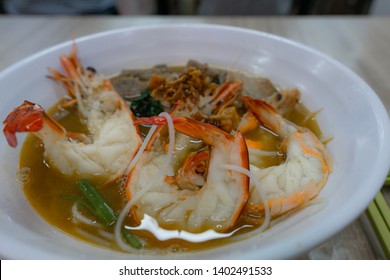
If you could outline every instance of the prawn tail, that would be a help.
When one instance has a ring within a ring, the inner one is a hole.
[[[240,92],[242,88],[242,83],[240,82],[226,82],[216,89],[216,91],[212,100],[208,103],[213,106],[212,107],[213,109],[212,114],[216,114],[231,104],[236,98]]]
[[[248,111],[252,113],[259,122],[269,129],[277,134],[283,134],[285,129],[285,122],[283,118],[271,105],[264,101],[259,99],[254,99],[248,96],[241,96],[241,99],[246,107],[247,107]]]
[[[12,147],[16,147],[17,145],[16,132],[39,132],[47,124],[56,134],[65,135],[65,131],[63,127],[56,122],[47,115],[42,107],[38,105],[28,101],[24,101],[24,103],[18,107],[13,110],[6,118],[3,122],[4,126],[3,132],[7,140],[8,144]]]

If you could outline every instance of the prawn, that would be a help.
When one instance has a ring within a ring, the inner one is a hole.
[[[135,118],[126,104],[106,78],[89,69],[82,67],[76,55],[76,49],[74,45],[70,55],[60,57],[61,62],[66,71],[67,77],[51,69],[54,75],[53,79],[62,81],[75,101],[82,120],[86,125],[89,131],[88,135],[68,132],[57,122],[46,113],[42,107],[31,102],[26,101],[10,113],[3,122],[4,126],[3,131],[10,147],[17,147],[16,132],[31,132],[43,141],[45,158],[50,165],[66,175],[78,174],[84,177],[90,177],[101,178],[108,181],[112,180],[125,173],[132,159],[142,142],[138,129],[134,124]]]
[[[163,179],[149,186],[150,179],[156,176],[164,162],[165,156],[159,147],[145,151],[134,168],[129,174],[126,188],[128,200],[149,188],[133,205],[131,212],[131,216],[135,222],[139,224],[145,214],[154,217],[158,222],[160,226],[194,232],[200,232],[211,229],[220,232],[228,231],[234,225],[247,201],[248,195],[249,179],[245,175],[222,168],[223,163],[234,165],[249,169],[248,153],[244,139],[240,132],[230,134],[212,125],[188,118],[178,117],[172,119],[176,131],[197,139],[201,139],[206,144],[211,146],[208,153],[200,152],[184,162],[183,167],[187,171],[195,170],[200,168],[207,177],[204,181],[197,179],[191,188],[181,187],[175,179]],[[162,117],[140,118],[136,123],[166,125],[166,119]],[[203,164],[207,164],[207,171],[203,170]],[[194,161],[193,165],[188,161]],[[180,170],[176,176],[180,176]]]
[[[195,152],[189,155],[184,161],[182,167],[178,170],[177,175],[173,176],[167,176],[166,181],[169,182],[178,184],[181,188],[186,189],[197,190],[201,186],[203,186],[205,182],[205,178],[207,175],[206,171],[207,163],[209,155],[206,150],[200,150],[202,151]]]
[[[313,133],[309,129],[297,126],[285,119],[270,105],[264,101],[254,99],[248,96],[241,96],[242,100],[250,113],[264,126],[282,138],[283,141],[281,146],[285,151],[285,161],[279,165],[261,169],[253,165],[250,166],[250,170],[258,180],[267,201],[271,217],[277,217],[301,206],[318,195],[325,184],[332,168],[332,164],[331,157],[325,147]],[[264,210],[265,206],[260,191],[257,186],[251,185],[250,196],[246,210],[251,215],[262,217],[264,214]]]

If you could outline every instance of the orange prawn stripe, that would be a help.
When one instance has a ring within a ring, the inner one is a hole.
[[[298,132],[296,132],[295,134],[296,140],[297,138],[300,143],[300,145],[304,153],[315,157],[321,162],[322,170],[323,173],[329,173],[330,169],[321,154],[308,147],[305,144],[302,137],[302,134]],[[316,137],[310,133],[310,137]]]
[[[139,162],[129,174],[127,184],[127,198],[131,199],[145,188],[151,187],[135,204],[137,206],[135,223],[139,223],[144,214],[151,215],[159,222],[160,226],[165,226],[178,228],[192,232],[198,232],[203,230],[212,229],[222,232],[228,231],[235,226],[238,219],[249,198],[249,178],[243,174],[238,174],[229,170],[220,170],[220,165],[225,163],[236,165],[249,170],[248,150],[243,137],[240,132],[230,134],[215,126],[189,118],[178,118],[172,117],[173,125],[175,130],[193,138],[200,139],[206,144],[211,146],[210,152],[200,151],[191,157],[187,158],[175,176],[167,177],[161,182],[156,183],[156,186],[148,186],[143,183],[149,172],[157,172],[155,166],[164,159],[164,155],[155,151],[146,151],[141,157]],[[165,118],[157,117],[138,119],[137,124],[143,124],[164,125],[168,123]],[[213,173],[213,176],[206,176],[200,179],[201,185],[198,184],[199,180],[192,181],[197,174],[198,167],[209,175]],[[190,184],[177,188],[176,182],[183,182]],[[161,197],[161,202],[151,201],[150,197]],[[214,172],[226,172],[223,176]],[[226,150],[232,150],[232,153],[227,153]]]

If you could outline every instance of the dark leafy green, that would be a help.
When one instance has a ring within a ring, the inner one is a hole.
[[[159,101],[155,100],[150,96],[150,92],[149,89],[144,89],[141,93],[140,97],[137,98],[132,101],[130,107],[136,117],[147,117],[156,116],[159,114],[164,111]]]

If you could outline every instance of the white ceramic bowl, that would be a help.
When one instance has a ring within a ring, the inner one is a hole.
[[[389,144],[384,140],[389,140],[389,121],[386,111],[376,95],[368,85],[354,73],[336,61],[312,49],[279,37],[245,29],[208,25],[170,25],[164,26],[122,29],[88,36],[76,40],[83,65],[94,65],[101,73],[113,74],[123,69],[153,66],[158,63],[183,64],[190,58],[216,66],[240,70],[268,77],[281,87],[297,87],[301,90],[303,102],[312,110],[324,108],[317,118],[325,135],[335,136],[328,146],[334,160],[334,170],[318,199],[321,203],[306,208],[261,234],[233,244],[210,250],[168,257],[200,259],[229,258],[235,259],[250,258],[274,259],[293,258],[326,240],[352,222],[369,204],[379,190],[389,169],[390,157]],[[0,256],[5,258],[44,259],[102,259],[147,258],[102,249],[77,240],[50,225],[37,214],[27,201],[15,178],[21,145],[12,150],[6,143],[5,138],[1,136],[0,141]],[[73,42],[69,41],[38,53],[10,67],[0,74],[0,120],[4,119],[8,113],[26,98],[47,108],[53,105],[61,96],[53,83],[46,78],[48,66],[60,69],[58,56],[68,53]],[[25,136],[19,134],[18,138],[21,144]]]

